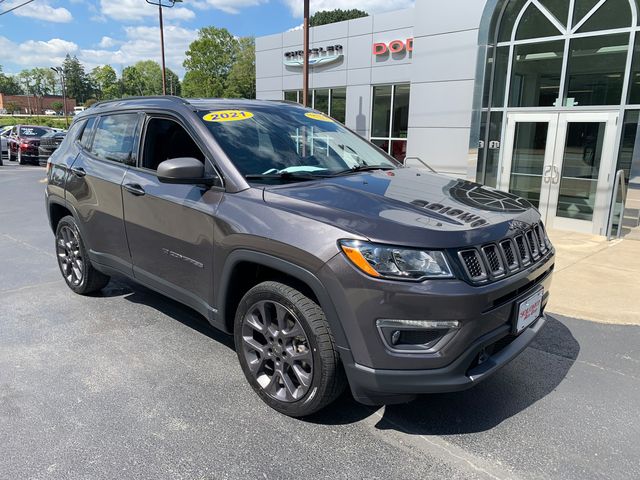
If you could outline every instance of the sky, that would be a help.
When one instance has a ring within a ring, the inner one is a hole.
[[[61,64],[66,54],[76,55],[85,65],[87,71],[98,65],[111,64],[119,74],[123,67],[147,59],[160,60],[158,20],[158,9],[142,0],[34,0],[33,2],[5,15],[0,15],[0,63],[5,73],[16,73],[25,68],[56,66]],[[298,26],[302,23],[303,0],[185,0],[169,10],[164,8],[166,57],[167,65],[182,78],[184,71],[182,64],[188,46],[197,36],[197,29],[208,26],[224,27],[237,36],[259,36],[282,32]],[[358,8],[373,13],[407,8],[413,5],[414,0],[311,0],[311,11]],[[21,3],[26,0],[0,0],[0,14]]]

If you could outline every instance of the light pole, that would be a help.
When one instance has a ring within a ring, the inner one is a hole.
[[[304,0],[304,10],[303,33],[303,106],[308,106],[309,74],[309,20],[310,0]]]
[[[50,67],[53,71],[58,73],[60,77],[62,89],[63,99],[63,107],[65,119],[65,123],[67,128],[69,127],[68,114],[66,98],[66,89],[64,75],[64,71],[62,67]]]
[[[162,84],[162,94],[166,96],[166,70],[165,61],[164,38],[163,17],[162,8],[173,8],[176,3],[182,3],[183,0],[146,0],[149,4],[158,6],[160,35],[161,53]]]

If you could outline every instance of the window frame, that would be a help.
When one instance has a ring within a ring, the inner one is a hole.
[[[121,165],[125,167],[129,167],[137,161],[137,153],[139,149],[140,137],[140,127],[141,123],[140,118],[141,112],[133,110],[129,111],[117,112],[107,112],[86,118],[86,122],[88,122],[90,118],[96,118],[91,132],[90,143],[86,148],[78,141],[77,144],[81,151],[87,155],[93,160],[115,165]],[[131,158],[127,161],[121,162],[99,157],[94,154],[92,150],[98,125],[103,118],[115,116],[119,116],[120,115],[137,115],[137,121],[134,133],[135,140],[131,150]],[[81,132],[84,133],[84,128]]]
[[[344,107],[345,115],[344,122],[338,120],[341,124],[346,124],[347,112],[347,86],[336,86],[332,87],[326,87],[310,89],[310,95],[311,105],[308,106],[309,108],[316,109],[315,104],[316,90],[328,90],[328,110],[327,115],[333,118],[332,115],[333,106],[334,90],[344,90],[345,94],[344,98],[345,102],[345,109]],[[283,101],[295,101],[293,100],[286,100],[286,93],[296,93],[296,98],[295,102],[302,105],[303,90],[283,90]]]
[[[393,127],[394,108],[396,87],[401,86],[409,86],[409,103],[410,105],[411,93],[411,82],[400,82],[398,83],[388,83],[372,85],[370,98],[369,115],[370,120],[369,125],[369,140],[372,144],[375,141],[388,141],[388,146],[386,151],[379,147],[383,151],[388,155],[395,159],[391,153],[392,143],[396,141],[402,141],[407,143],[408,137],[408,128],[407,131],[407,137],[392,137]],[[385,87],[390,85],[391,89],[391,99],[389,113],[389,135],[385,137],[379,136],[372,136],[371,134],[373,130],[373,119],[374,97],[375,87]],[[404,160],[400,161],[396,159],[400,163],[404,164]]]
[[[160,119],[172,121],[178,124],[189,136],[194,143],[200,150],[204,157],[204,161],[205,173],[215,175],[218,179],[220,185],[211,185],[209,188],[213,189],[226,190],[225,181],[223,176],[213,160],[211,155],[198,135],[188,126],[188,122],[183,121],[179,116],[164,112],[145,111],[141,113],[143,117],[140,126],[140,139],[138,147],[137,158],[136,163],[130,166],[132,169],[154,175],[157,179],[157,169],[155,170],[141,166],[144,159],[144,149],[149,123],[155,119]]]

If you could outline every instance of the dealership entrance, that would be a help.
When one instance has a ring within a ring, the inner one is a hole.
[[[592,233],[595,226],[606,222],[609,207],[608,186],[610,182],[610,172],[614,166],[614,152],[617,112],[574,113],[508,113],[507,118],[504,152],[498,183],[498,188],[526,198],[539,209],[548,228],[557,228]]]
[[[539,208],[548,227],[604,235],[610,222],[614,182],[617,170],[624,170],[627,185],[633,165],[640,162],[637,122],[632,124],[640,108],[640,37],[638,23],[638,6],[634,0],[498,0],[491,22],[483,87],[477,178],[483,183],[525,197]]]

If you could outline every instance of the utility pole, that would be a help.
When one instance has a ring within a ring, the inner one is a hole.
[[[303,33],[303,106],[308,106],[309,82],[309,20],[310,0],[304,0],[304,10]]]
[[[162,94],[166,95],[167,88],[166,81],[166,66],[165,59],[164,36],[163,19],[163,15],[162,8],[173,8],[175,5],[175,3],[182,3],[183,0],[146,0],[149,4],[158,6],[159,18],[160,39],[161,53],[162,86]]]
[[[68,128],[69,126],[68,113],[66,97],[66,87],[64,75],[64,71],[62,67],[49,67],[54,71],[59,74],[61,82],[62,91],[63,99],[63,108],[65,120],[66,127]]]

